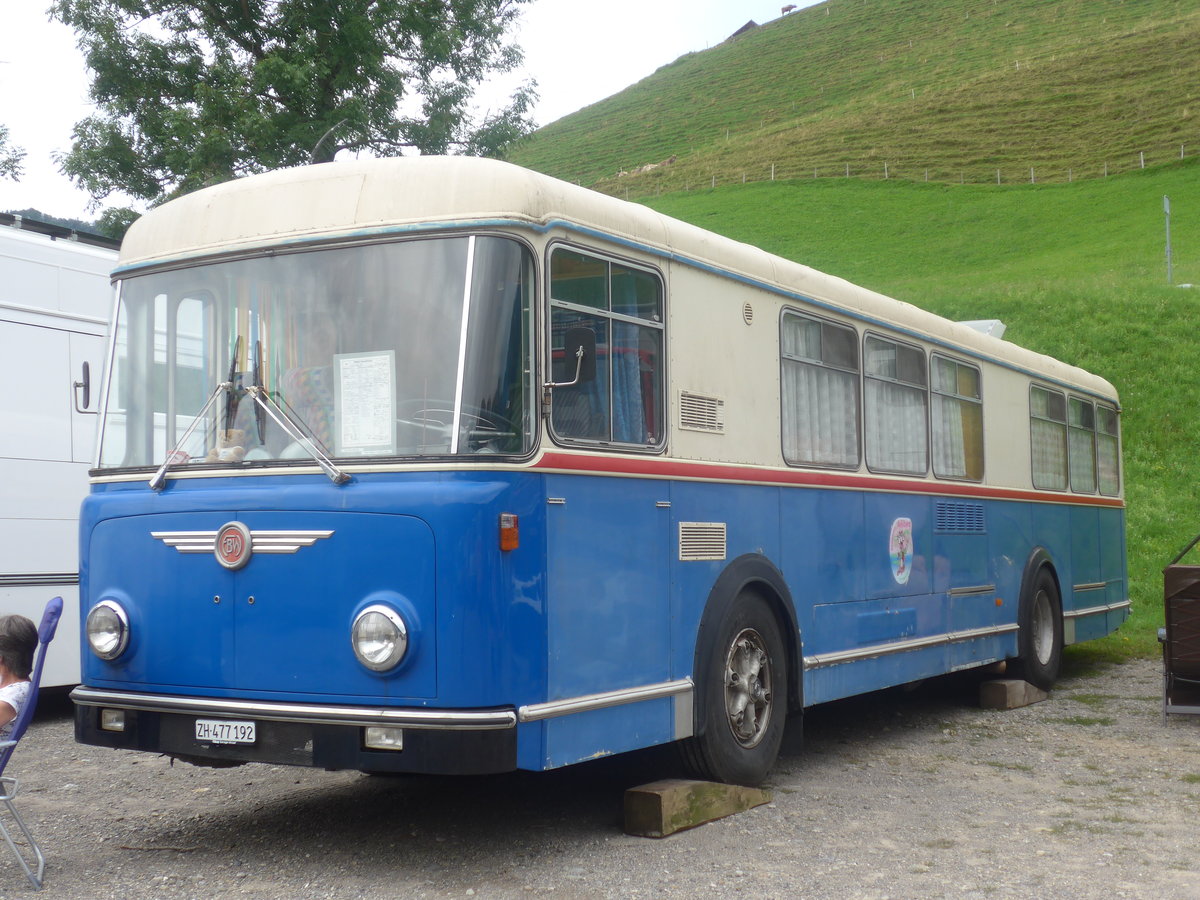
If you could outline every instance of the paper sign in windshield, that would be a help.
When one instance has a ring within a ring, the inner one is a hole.
[[[337,376],[335,382],[335,400],[337,412],[336,451],[337,455],[380,455],[395,454],[396,434],[395,362],[394,351],[336,355],[335,360]]]

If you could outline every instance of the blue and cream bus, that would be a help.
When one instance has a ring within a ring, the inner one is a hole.
[[[119,294],[104,383],[100,446],[81,520],[83,683],[74,693],[80,742],[155,752],[209,766],[254,761],[380,772],[471,773],[545,769],[675,741],[699,776],[747,784],[763,780],[776,758],[786,717],[811,705],[998,661],[1045,689],[1055,681],[1063,646],[1111,633],[1128,614],[1117,393],[1104,379],[908,305],[642,208],[493,160],[413,158],[321,165],[246,178],[187,195],[150,212],[129,230],[116,271]]]

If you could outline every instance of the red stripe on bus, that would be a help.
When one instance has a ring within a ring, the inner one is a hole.
[[[1008,488],[950,482],[913,481],[879,476],[805,470],[768,470],[730,464],[707,464],[671,459],[625,456],[579,455],[547,452],[533,464],[533,468],[584,474],[652,477],[671,479],[786,485],[944,495],[1123,508],[1125,504],[1121,498]]]

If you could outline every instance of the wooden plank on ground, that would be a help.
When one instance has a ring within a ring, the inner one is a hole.
[[[625,831],[633,836],[662,837],[770,802],[772,796],[765,790],[711,782],[677,779],[666,779],[626,790],[624,799]]]

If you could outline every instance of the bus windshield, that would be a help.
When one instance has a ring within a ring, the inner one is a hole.
[[[532,447],[534,413],[532,303],[534,279],[532,257],[523,244],[500,237],[464,236],[264,254],[130,276],[122,283],[99,454],[101,468],[274,465],[312,459],[314,447],[334,458],[521,455]],[[254,402],[256,389],[269,403]]]

